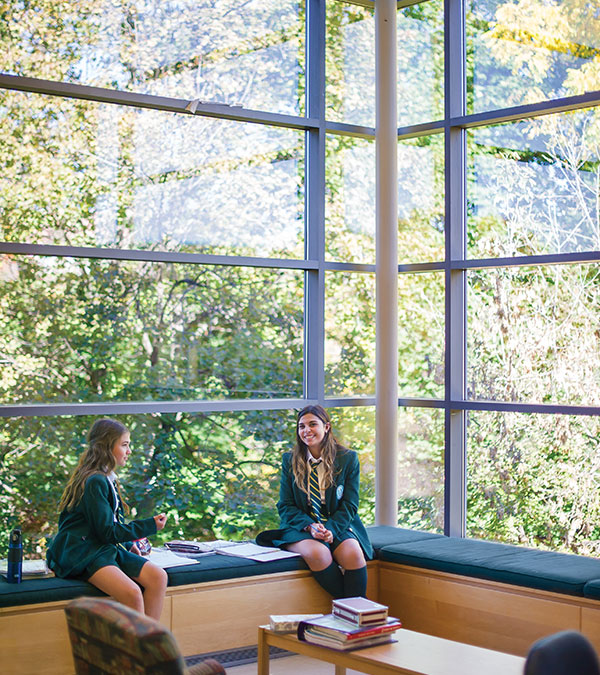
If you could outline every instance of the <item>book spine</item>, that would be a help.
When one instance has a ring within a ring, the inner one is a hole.
[[[341,609],[334,605],[332,609],[332,614],[342,619],[350,621],[358,626],[360,617],[356,615]]]
[[[390,633],[394,632],[400,628],[401,628],[401,624],[397,623],[396,624],[392,624],[377,626],[371,628],[367,628],[357,633],[349,635],[348,638],[349,641],[362,638]]]
[[[354,614],[344,609],[334,606],[333,605],[332,612],[333,615],[351,622],[358,627],[369,624],[376,624],[385,622],[387,618],[387,613],[383,613],[379,616],[375,615],[366,615]]]

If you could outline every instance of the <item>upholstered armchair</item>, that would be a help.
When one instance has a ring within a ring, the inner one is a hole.
[[[215,675],[225,673],[224,667],[212,658],[187,669],[172,633],[158,622],[110,599],[98,597],[83,597],[71,601],[65,609],[75,665],[76,675],[127,675],[131,674],[180,675]]]

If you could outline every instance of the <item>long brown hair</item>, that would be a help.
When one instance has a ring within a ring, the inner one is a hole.
[[[324,469],[323,476],[323,485],[324,489],[334,484],[334,464],[337,452],[345,449],[338,441],[332,432],[330,419],[324,408],[319,405],[310,405],[305,407],[298,413],[296,425],[296,443],[292,453],[292,470],[296,485],[308,495],[307,481],[308,477],[307,454],[308,448],[305,443],[301,440],[298,429],[299,422],[304,415],[311,414],[317,417],[325,424],[329,424],[329,428],[326,432],[321,445],[321,457]]]
[[[102,418],[95,421],[89,431],[87,437],[88,445],[86,449],[81,455],[77,465],[67,484],[60,501],[59,510],[71,510],[76,507],[83,495],[87,478],[96,473],[108,474],[116,468],[116,461],[112,451],[113,447],[123,434],[128,432],[127,427],[120,422],[109,418]],[[120,487],[117,481],[117,488],[123,509],[128,513],[129,509],[122,497]]]

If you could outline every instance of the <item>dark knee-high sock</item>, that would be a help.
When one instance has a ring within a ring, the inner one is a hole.
[[[357,569],[346,569],[343,578],[344,597],[366,596],[367,580],[367,570],[366,565]]]
[[[332,563],[325,569],[318,571],[313,571],[313,574],[318,583],[331,595],[335,598],[343,597],[344,593],[344,583],[342,574],[336,562],[332,560]]]

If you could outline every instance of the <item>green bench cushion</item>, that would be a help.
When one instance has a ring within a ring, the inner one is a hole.
[[[380,550],[385,547],[396,544],[401,545],[409,542],[413,542],[443,537],[443,535],[422,531],[390,526],[371,526],[366,528],[377,558]]]
[[[583,596],[586,583],[600,578],[600,560],[580,556],[533,549],[486,541],[448,537],[441,537],[403,544],[386,546],[380,552],[379,556],[381,560],[445,572],[573,595]]]
[[[7,583],[3,576],[0,576],[0,607],[6,607],[69,600],[83,595],[94,596],[101,596],[106,595],[88,582],[71,579],[62,579],[54,577],[35,579],[27,579],[18,584]]]

